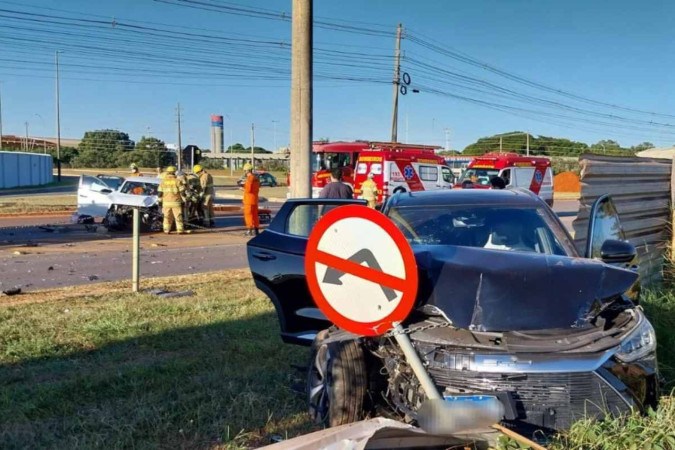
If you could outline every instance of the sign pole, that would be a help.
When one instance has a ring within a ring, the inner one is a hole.
[[[440,399],[442,398],[431,378],[425,368],[419,356],[413,346],[408,335],[404,333],[404,330],[400,323],[396,323],[394,329],[394,336],[414,374],[418,379],[428,399]]]
[[[132,292],[136,294],[139,290],[139,277],[140,269],[139,271],[140,235],[140,215],[139,208],[133,208],[133,229],[132,252]]]

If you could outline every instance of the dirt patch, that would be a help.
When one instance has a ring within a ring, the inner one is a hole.
[[[554,188],[555,192],[568,193],[579,193],[581,188],[579,176],[577,174],[568,171],[557,174],[554,178]]]

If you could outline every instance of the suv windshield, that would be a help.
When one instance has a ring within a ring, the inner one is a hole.
[[[444,206],[395,207],[390,209],[388,215],[403,233],[412,245],[441,245],[477,247],[493,250],[531,252],[543,254],[576,256],[573,245],[555,220],[542,208],[501,205],[477,206]]]

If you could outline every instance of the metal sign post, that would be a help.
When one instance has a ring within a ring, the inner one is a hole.
[[[140,256],[140,212],[138,207],[133,208],[133,228],[132,251],[132,292],[135,293],[139,292],[139,282],[140,266],[139,262]]]
[[[413,251],[403,234],[392,221],[378,211],[359,205],[347,205],[329,211],[314,226],[308,240],[305,262],[305,271],[309,289],[316,304],[328,319],[339,327],[352,333],[367,336],[383,335],[393,328],[393,334],[408,363],[418,379],[428,399],[441,399],[439,392],[401,324],[413,308],[418,288],[417,266]],[[368,240],[361,239],[363,235],[369,236]]]

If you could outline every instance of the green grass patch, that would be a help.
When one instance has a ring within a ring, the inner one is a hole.
[[[164,299],[146,294],[134,295],[118,292],[87,297],[85,287],[81,297],[37,303],[23,303],[0,307],[0,432],[0,448],[188,448],[257,446],[269,443],[270,434],[297,435],[310,429],[302,397],[290,389],[295,376],[290,363],[305,364],[306,349],[282,344],[273,308],[247,278],[202,282],[191,297]]]

